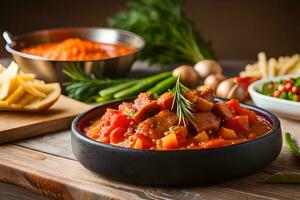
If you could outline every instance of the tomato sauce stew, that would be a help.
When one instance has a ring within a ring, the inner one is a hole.
[[[194,117],[186,127],[182,124],[178,124],[179,119],[176,113],[176,109],[172,109],[173,96],[173,92],[166,92],[156,99],[150,93],[142,93],[132,102],[122,102],[117,109],[108,108],[103,116],[90,123],[84,130],[86,136],[100,142],[125,147],[137,149],[165,150],[192,149],[202,149],[222,147],[247,141],[267,133],[271,128],[269,123],[253,111],[240,106],[239,102],[233,99],[225,103],[221,102],[214,102],[214,91],[208,87],[203,87],[201,91],[192,90],[185,94],[185,98],[193,102],[193,109],[195,110]]]
[[[33,46],[21,49],[22,53],[44,57],[53,60],[62,60],[66,61],[67,60],[74,61],[95,60],[99,60],[121,56],[127,55],[133,52],[135,49],[126,45],[122,44],[112,44],[102,43],[84,40],[77,38],[71,38],[57,43],[47,43]]]

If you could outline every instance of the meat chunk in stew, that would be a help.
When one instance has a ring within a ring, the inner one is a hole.
[[[121,113],[131,117],[135,114],[137,110],[134,108],[133,103],[129,102],[124,102],[118,106],[118,108]]]
[[[201,93],[199,91],[193,90],[185,94],[185,96],[188,100],[194,104],[194,109],[197,111],[201,112],[205,112],[209,111],[213,108],[214,104],[214,103],[200,96]]]
[[[141,122],[142,121],[148,117],[150,117],[154,115],[159,112],[159,107],[156,100],[153,100],[148,103],[144,104],[145,105],[139,107],[139,108],[133,116],[132,119],[137,122]]]
[[[166,92],[163,94],[157,99],[159,107],[162,109],[167,109],[171,110],[171,109],[173,102],[174,96],[172,92]]]
[[[134,101],[134,106],[137,110],[141,108],[145,105],[149,103],[153,100],[154,100],[153,95],[152,97],[151,93],[140,93],[136,99]]]
[[[196,113],[195,116],[191,122],[192,125],[196,130],[199,133],[203,131],[217,131],[219,128],[220,124],[220,120],[211,112],[203,112],[201,113]]]
[[[214,89],[210,86],[208,85],[204,85],[202,86],[199,88],[198,88],[197,92],[198,90],[198,96],[203,98],[209,101],[214,103],[215,93]]]
[[[159,113],[152,117],[140,123],[137,128],[137,132],[142,134],[152,139],[158,139],[164,136],[164,132],[165,132],[169,130],[169,127],[177,125],[178,121],[178,118],[176,114],[168,110],[163,110],[159,112]]]
[[[223,120],[225,120],[225,121],[232,118],[234,116],[230,109],[227,107],[225,103],[218,102],[220,103],[216,103],[213,108],[213,112]]]

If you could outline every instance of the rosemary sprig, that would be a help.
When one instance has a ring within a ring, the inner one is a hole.
[[[98,95],[99,90],[100,90],[109,86],[112,86],[121,83],[127,82],[129,80],[122,79],[118,79],[114,80],[105,78],[103,79],[97,79],[95,76],[91,75],[90,76],[86,75],[83,69],[83,67],[78,64],[71,64],[69,65],[64,65],[64,69],[63,70],[64,74],[68,76],[71,80],[68,82],[64,84],[65,88],[65,90],[68,96],[77,100],[85,102],[93,102],[94,100]]]
[[[180,76],[178,76],[175,86],[173,89],[174,99],[173,98],[172,109],[173,109],[176,104],[176,113],[179,118],[178,125],[182,124],[186,127],[187,126],[189,122],[193,121],[194,115],[193,103],[184,97],[184,94],[191,90],[190,89],[180,83]]]

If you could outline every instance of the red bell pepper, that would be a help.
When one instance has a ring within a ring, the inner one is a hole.
[[[243,107],[241,107],[237,99],[232,99],[227,102],[226,101],[226,106],[236,115],[247,115],[249,120],[250,124],[253,124],[257,122],[257,120],[256,113],[253,111]]]
[[[251,124],[254,124],[259,121],[257,119],[257,114],[253,111],[246,108],[241,107],[240,111],[236,114],[241,115],[247,115],[249,120],[250,125]]]
[[[234,78],[234,82],[238,83],[241,86],[245,89],[246,92],[248,90],[248,86],[255,81],[260,79],[260,77],[241,77],[239,76]]]
[[[244,116],[235,116],[231,118],[227,121],[226,126],[227,128],[232,129],[236,132],[245,133],[249,131],[249,120],[247,115],[242,115]]]
[[[233,99],[229,100],[227,103],[226,101],[226,106],[235,114],[239,112],[241,109],[241,107],[237,99]]]
[[[127,115],[121,114],[116,114],[118,115],[114,115],[111,120],[111,125],[113,126],[127,128],[129,127],[132,121]]]
[[[110,134],[109,139],[110,137],[110,142],[116,144],[120,142],[124,139],[124,134],[125,134],[127,130],[125,128],[121,127],[116,127],[118,128],[113,129]]]

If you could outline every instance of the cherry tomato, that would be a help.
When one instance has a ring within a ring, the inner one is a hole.
[[[299,89],[295,86],[293,86],[291,90],[293,94],[297,94],[299,91]]]
[[[287,91],[291,91],[293,87],[292,83],[290,82],[289,82],[285,84],[285,90]]]
[[[274,97],[278,97],[282,92],[283,91],[278,90],[274,92],[273,95]]]

